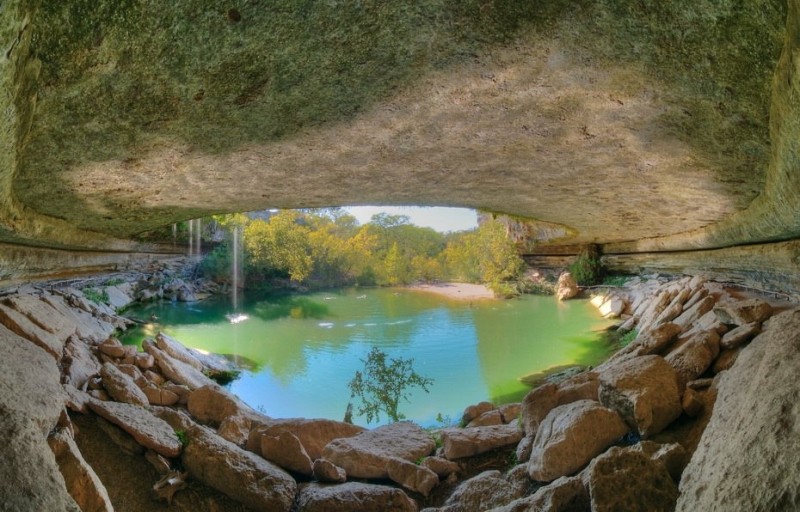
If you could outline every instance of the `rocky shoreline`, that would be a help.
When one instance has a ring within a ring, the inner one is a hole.
[[[73,288],[19,290],[0,299],[0,337],[6,350],[2,376],[6,466],[0,486],[4,510],[189,510],[362,511],[384,510],[442,512],[490,510],[494,512],[592,510],[714,510],[697,503],[714,503],[716,489],[707,489],[706,480],[717,478],[707,461],[719,466],[724,455],[727,423],[747,412],[731,390],[750,370],[737,360],[751,360],[757,351],[800,336],[800,309],[742,295],[699,277],[634,279],[621,288],[602,291],[593,300],[604,315],[619,318],[619,328],[634,340],[596,368],[549,381],[532,390],[520,405],[475,404],[465,410],[461,426],[429,431],[406,421],[368,430],[342,422],[323,419],[275,419],[255,411],[208,376],[231,369],[228,362],[187,348],[162,333],[143,344],[143,353],[120,344],[112,335],[130,323],[116,312],[134,301],[164,297],[189,301],[214,287],[183,280],[177,264],[148,269],[134,278],[85,293]],[[134,496],[104,482],[114,480],[123,459],[132,469],[129,486],[147,489]],[[780,404],[765,404],[764,417],[780,416]],[[724,510],[747,510],[752,501]],[[784,363],[797,356],[791,351],[783,356]],[[792,422],[783,429],[790,434],[795,427]],[[25,470],[33,462],[37,471]]]

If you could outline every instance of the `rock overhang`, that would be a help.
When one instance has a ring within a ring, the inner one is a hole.
[[[793,133],[791,91],[780,93],[781,47],[791,48],[797,1],[785,2],[722,3],[712,6],[693,3],[598,2],[588,5],[557,1],[523,5],[512,2],[364,3],[333,2],[308,4],[294,1],[222,7],[198,0],[186,0],[163,5],[145,2],[19,2],[6,13],[6,103],[13,108],[3,142],[12,150],[3,163],[5,240],[59,246],[127,247],[118,240],[168,223],[207,214],[273,207],[299,207],[373,203],[468,206],[530,217],[566,226],[572,243],[610,243],[682,237],[747,213],[752,201],[778,178],[797,175],[797,168],[775,170],[776,152],[798,154],[781,142]],[[750,241],[746,232],[694,243],[709,246]],[[784,239],[798,235],[800,228],[783,226]]]

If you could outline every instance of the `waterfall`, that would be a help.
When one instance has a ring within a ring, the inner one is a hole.
[[[173,222],[172,227],[172,241],[173,249],[175,248],[177,240],[177,224]]]
[[[199,219],[195,219],[196,225],[195,230],[196,242],[195,246],[196,254],[200,258],[202,255],[201,245],[202,245],[201,239],[202,223],[202,219],[197,218]]]
[[[232,259],[231,270],[232,274],[231,278],[232,286],[232,300],[234,312],[238,310],[239,275],[239,264],[240,244],[239,227],[234,225],[232,232]]]
[[[191,258],[194,254],[194,238],[193,233],[194,221],[189,219],[188,224],[188,256]]]

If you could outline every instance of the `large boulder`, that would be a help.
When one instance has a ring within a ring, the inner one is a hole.
[[[47,439],[52,450],[68,491],[82,511],[101,512],[113,512],[114,509],[106,489],[90,465],[86,462],[74,440],[66,428],[55,432]]]
[[[709,368],[720,352],[720,336],[713,330],[699,332],[689,336],[665,356],[665,360],[677,371],[680,390],[684,388],[687,383],[699,377]]]
[[[533,511],[540,512],[584,512],[590,510],[589,494],[580,476],[562,477],[539,489],[532,495],[517,499],[506,505],[492,509],[488,512],[529,512]]]
[[[549,482],[563,476],[571,475],[585,466],[592,458],[601,453],[628,432],[629,428],[617,412],[602,406],[600,403],[588,400],[582,400],[554,408],[539,426],[534,442],[528,468],[531,479],[545,482]]]
[[[719,304],[714,308],[714,312],[722,323],[741,326],[752,323],[760,324],[765,321],[772,315],[773,309],[770,304],[760,299],[755,298],[746,300],[729,302]]]
[[[569,272],[564,272],[559,276],[556,287],[556,297],[560,300],[566,300],[575,297],[580,293],[580,289],[576,280]]]
[[[756,335],[760,332],[761,324],[757,322],[753,322],[741,325],[724,334],[720,342],[721,349],[735,349],[747,343]]]
[[[149,405],[148,397],[145,394],[137,385],[133,378],[121,371],[114,365],[109,363],[105,363],[102,368],[100,373],[102,380],[103,386],[112,398],[117,401],[137,405]]]
[[[555,383],[544,384],[534,389],[525,396],[521,408],[521,423],[526,436],[531,436],[535,434],[539,424],[550,411],[557,406],[580,400],[597,400],[599,382],[597,373],[593,371],[584,371],[575,375]]]
[[[630,427],[644,437],[655,435],[680,416],[682,411],[677,373],[661,356],[651,355],[639,357],[613,365],[603,371],[600,375],[599,399],[605,406],[618,412]]]
[[[201,371],[204,369],[202,362],[197,358],[182,344],[178,341],[160,331],[155,338],[155,342],[157,347],[172,357]]]
[[[221,422],[229,417],[239,415],[242,411],[250,409],[240,399],[217,384],[210,384],[201,387],[195,390],[190,394],[187,406],[189,413],[199,421],[203,423],[208,423],[214,426],[219,426]]]
[[[634,447],[613,447],[592,461],[583,475],[584,482],[589,491],[592,512],[673,512],[678,494],[678,488],[663,463],[650,457]]]
[[[441,437],[443,445],[443,456],[450,460],[474,456],[494,449],[517,444],[522,439],[523,433],[517,425],[513,424],[500,425],[466,428],[450,428],[441,430]]]
[[[353,482],[330,485],[313,483],[302,486],[299,493],[297,507],[298,512],[374,512],[378,511],[407,512],[417,512],[418,506],[404,492],[396,488],[384,486]]]
[[[53,357],[41,348],[0,326],[0,345],[2,352],[0,379],[0,430],[3,434],[3,441],[0,453],[3,461],[0,465],[0,509],[11,511],[62,511],[76,512],[80,510],[68,493],[52,452],[46,442],[47,435],[55,427],[62,412],[67,397],[59,381],[59,372]]]
[[[67,339],[65,346],[63,357],[61,361],[63,383],[68,384],[77,389],[85,389],[89,379],[99,373],[101,368],[101,364],[92,352],[88,345],[74,335]]]
[[[297,437],[312,460],[322,457],[323,450],[332,440],[352,437],[366,431],[363,427],[343,422],[326,419],[307,419],[303,418],[269,419],[264,418],[253,422],[258,424],[251,430],[247,440],[246,449],[260,454],[260,437],[265,436],[277,436],[283,432],[289,432]]]
[[[421,465],[398,458],[393,458],[388,461],[387,470],[389,478],[404,488],[427,497],[435,486],[440,482],[437,474],[431,470]]]
[[[266,510],[278,512],[287,512],[291,510],[297,491],[296,481],[286,472],[272,463],[221,438],[207,428],[196,425],[187,430],[188,443],[183,452],[181,460],[190,476],[242,503],[253,510]]]
[[[282,432],[277,436],[261,436],[261,451],[264,458],[287,470],[306,476],[311,476],[313,473],[313,468],[312,461],[309,457],[306,451],[297,437],[289,432]]]
[[[531,483],[527,476],[524,466],[518,466],[505,475],[496,470],[485,471],[461,483],[448,498],[443,507],[439,508],[436,512],[463,512],[482,511],[505,505],[522,497],[531,490]]]
[[[143,343],[143,346],[147,352],[153,356],[156,364],[164,376],[175,383],[188,386],[192,391],[206,386],[213,386],[217,384],[205,375],[199,370],[192,366],[179,360],[173,358],[161,350],[151,343]]]
[[[166,457],[177,457],[181,452],[182,445],[173,428],[163,420],[156,417],[144,407],[125,403],[105,402],[94,400],[89,403],[91,410],[103,418],[118,426],[133,437],[141,446],[148,448]]]
[[[313,472],[314,479],[320,482],[325,482],[342,483],[346,481],[346,474],[345,470],[337,466],[331,462],[323,458],[319,458],[313,461]]]
[[[353,437],[332,440],[322,451],[322,456],[345,470],[349,477],[362,478],[388,478],[387,464],[394,457],[414,462],[431,453],[435,448],[435,442],[429,433],[414,423],[408,422],[398,422],[368,431],[364,431]]]
[[[720,375],[717,384],[718,395],[712,416],[681,480],[676,511],[720,510],[739,512],[758,510],[796,510],[800,505],[800,489],[797,484],[800,465],[800,425],[797,401],[797,369],[800,365],[800,308],[775,315],[764,326],[763,332],[751,343],[742,349],[734,366]]]

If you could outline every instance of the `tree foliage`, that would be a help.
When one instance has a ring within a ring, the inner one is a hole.
[[[399,410],[401,400],[408,402],[411,389],[416,388],[429,392],[428,387],[433,384],[433,379],[419,375],[413,368],[413,359],[389,358],[386,353],[374,346],[369,353],[366,359],[362,359],[364,366],[363,371],[358,371],[348,385],[351,392],[351,398],[358,398],[361,402],[357,409],[357,415],[366,417],[368,423],[379,421],[383,412],[393,423],[405,418]]]

